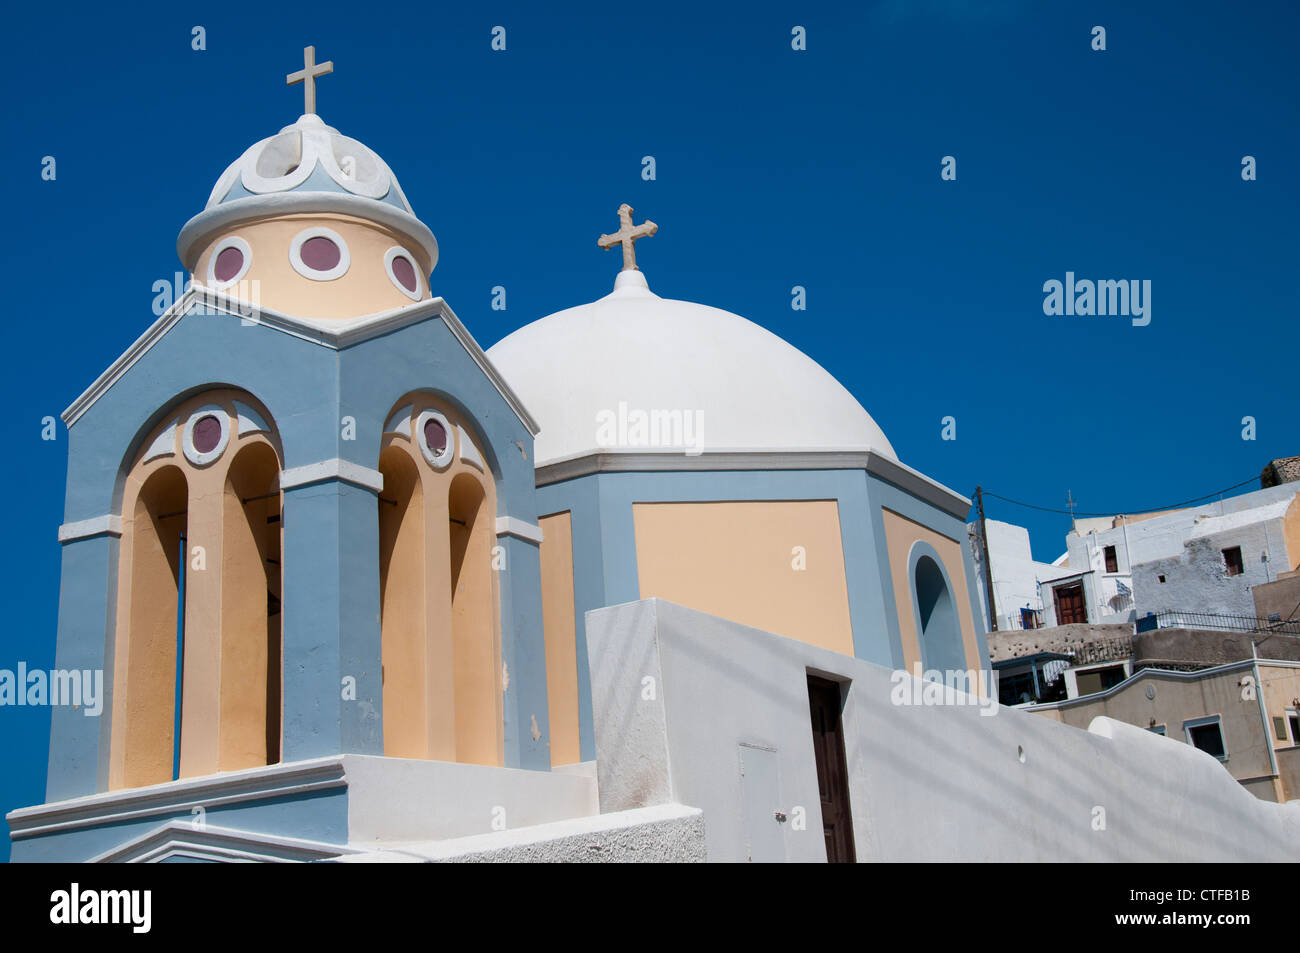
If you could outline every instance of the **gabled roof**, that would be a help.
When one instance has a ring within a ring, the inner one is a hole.
[[[521,422],[536,437],[540,428],[518,397],[462,323],[441,296],[397,308],[343,321],[298,317],[264,307],[253,310],[249,304],[193,283],[183,296],[166,311],[63,412],[61,418],[69,428],[106,393],[188,313],[202,307],[256,324],[338,351],[398,329],[436,318],[442,320],[494,386]]]

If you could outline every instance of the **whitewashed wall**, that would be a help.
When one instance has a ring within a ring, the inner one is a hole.
[[[1300,857],[1300,805],[1276,805],[1256,799],[1237,784],[1218,761],[1193,748],[1102,717],[1085,732],[1024,712],[997,707],[990,718],[971,706],[907,707],[891,703],[891,674],[887,669],[657,600],[644,600],[587,613],[602,812],[677,802],[703,809],[709,860],[744,861],[756,844],[764,847],[758,859],[812,861],[825,859],[806,682],[809,671],[848,681],[844,714],[853,824],[859,861],[1284,861]],[[770,784],[744,784],[741,758],[756,749],[774,753]],[[807,828],[794,830],[795,808],[803,808]]]

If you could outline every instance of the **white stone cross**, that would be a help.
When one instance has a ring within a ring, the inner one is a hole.
[[[634,242],[640,238],[656,235],[658,225],[649,220],[638,226],[633,226],[631,217],[634,209],[625,203],[619,207],[618,212],[621,224],[619,231],[613,234],[602,234],[598,240],[598,245],[603,249],[609,249],[621,243],[623,256],[623,271],[632,270],[639,270],[635,261]]]
[[[286,82],[289,86],[300,82],[304,82],[305,104],[305,114],[316,114],[315,78],[332,72],[333,68],[332,60],[318,65],[315,62],[315,51],[314,46],[304,47],[304,69],[287,75]]]

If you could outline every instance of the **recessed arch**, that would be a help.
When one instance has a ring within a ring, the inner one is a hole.
[[[920,658],[923,670],[965,670],[967,666],[956,593],[940,554],[928,543],[918,540],[912,547],[909,557],[908,579],[912,596]]]
[[[378,464],[385,483],[378,502],[385,755],[500,765],[504,759],[498,583],[494,566],[496,483],[482,462],[490,457],[470,418],[454,405],[425,392],[410,392],[394,402],[386,419]],[[431,453],[423,425],[436,420],[441,452]]]
[[[189,486],[184,471],[176,465],[162,464],[134,477],[127,488],[119,562],[118,636],[114,648],[114,684],[111,733],[110,786],[115,788],[141,786],[171,781],[174,774],[178,647],[184,629],[179,616],[184,575]]]
[[[123,532],[119,548],[118,605],[113,631],[114,697],[110,749],[110,788],[121,788],[274,763],[281,757],[282,642],[279,609],[282,593],[279,475],[283,461],[273,418],[253,395],[231,387],[195,390],[155,414],[152,426],[142,429],[120,477]],[[163,645],[162,619],[170,614],[171,647]],[[170,576],[162,571],[158,552],[171,552]]]

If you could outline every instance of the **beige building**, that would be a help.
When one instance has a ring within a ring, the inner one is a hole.
[[[1141,727],[1179,743],[1193,745],[1219,759],[1231,775],[1258,798],[1279,803],[1300,798],[1300,662],[1264,659],[1248,659],[1194,672],[1181,672],[1144,668],[1108,690],[1068,700],[1037,705],[1028,708],[1050,719],[1084,729],[1100,715]]]

